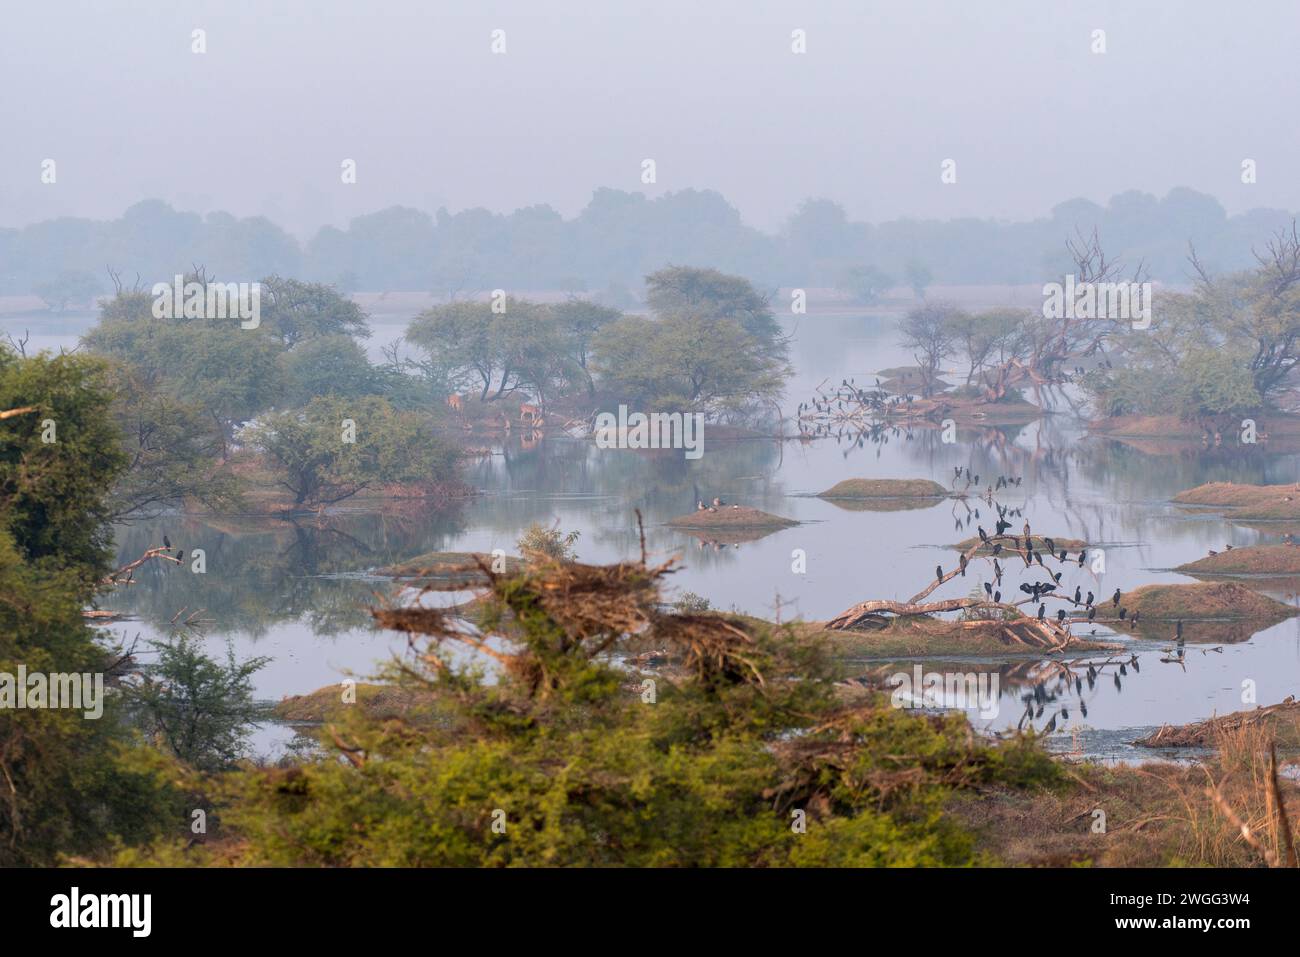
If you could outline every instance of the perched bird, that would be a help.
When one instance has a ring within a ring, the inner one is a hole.
[[[1131,624],[1135,625],[1138,623],[1140,615],[1140,610],[1133,612],[1131,620]]]
[[[1057,726],[1056,721],[1056,715],[1053,716],[1043,730],[1044,733],[1051,733],[1055,731]]]
[[[1038,621],[1043,621],[1045,616],[1046,608],[1046,604],[1040,604],[1038,608],[1037,617]]]
[[[983,543],[987,544],[989,540],[989,536],[985,530],[982,526],[978,526],[978,533],[979,537]]]
[[[169,552],[171,548],[171,543],[169,537],[165,534],[163,538],[164,546]]]
[[[960,573],[965,578],[968,561],[964,553],[959,556]]]
[[[943,571],[941,565],[936,565],[936,578],[942,582],[943,576]]]
[[[1081,589],[1078,585],[1076,587],[1073,600],[1075,604],[1081,604]]]
[[[1086,598],[1085,605],[1088,606],[1092,606],[1094,601],[1094,596],[1093,592],[1089,591]]]
[[[1062,549],[1059,555],[1059,561],[1063,563],[1067,560],[1067,554],[1066,550]]]
[[[1079,555],[1078,562],[1078,566],[1081,567],[1084,565],[1086,558],[1086,551],[1081,550]]]
[[[1063,609],[1059,609],[1057,615],[1058,623],[1063,623],[1065,619],[1066,615],[1066,611]]]
[[[998,542],[993,544],[992,555],[997,555],[1001,553],[1002,547],[1002,543]]]
[[[1112,602],[1114,607],[1118,607],[1120,601],[1121,595],[1121,590],[1117,587],[1112,597]]]
[[[1001,591],[995,591],[993,598],[995,603],[1001,603]]]
[[[987,596],[991,597],[993,592],[991,584],[987,582],[983,583],[983,587]]]
[[[1127,613],[1127,609],[1122,606],[1119,610],[1119,618],[1122,622],[1125,618]]]
[[[1053,539],[1049,537],[1044,537],[1044,541],[1048,552],[1054,554],[1056,551]]]
[[[183,550],[177,550],[176,557],[177,561],[183,560],[184,552]]]

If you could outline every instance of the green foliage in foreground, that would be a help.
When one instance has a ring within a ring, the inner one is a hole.
[[[103,361],[83,356],[17,356],[0,349],[0,411],[36,406],[37,411],[0,420],[0,673],[16,676],[21,666],[29,674],[110,673],[111,657],[81,616],[109,562],[105,493],[125,464],[109,409],[110,390]],[[51,865],[67,855],[100,852],[118,845],[152,841],[166,831],[166,821],[182,822],[171,762],[138,742],[109,693],[101,717],[87,720],[84,709],[47,708],[0,711],[0,866]]]
[[[497,578],[485,600],[480,626],[512,638],[491,670],[467,663],[454,619],[426,610],[394,609],[377,613],[384,625],[429,636],[420,662],[389,675],[428,696],[428,715],[388,721],[369,720],[357,709],[321,737],[328,754],[294,768],[243,772],[227,779],[223,819],[238,836],[238,862],[292,866],[687,866],[966,865],[978,862],[972,837],[942,811],[956,789],[996,782],[1023,785],[1050,783],[1056,774],[1051,761],[1028,741],[993,745],[975,736],[962,715],[928,718],[892,709],[883,698],[848,707],[838,702],[821,648],[784,629],[766,628],[747,636],[721,615],[665,613],[657,601],[660,570],[632,564],[603,568],[539,560],[518,576]],[[646,624],[637,647],[664,649],[669,664],[654,674],[654,701],[649,701],[643,679],[617,666],[608,654],[624,642],[618,636],[638,618]],[[186,859],[174,849],[159,848],[157,857],[174,863]]]

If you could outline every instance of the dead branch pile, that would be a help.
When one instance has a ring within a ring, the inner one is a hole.
[[[568,655],[592,658],[608,651],[619,640],[632,636],[645,637],[667,649],[667,657],[703,682],[763,684],[751,637],[731,621],[711,614],[683,614],[662,611],[660,580],[677,569],[675,557],[655,566],[646,563],[643,549],[641,561],[598,566],[535,555],[525,569],[500,575],[482,558],[465,568],[487,579],[476,600],[486,610],[480,618],[485,628],[506,640],[491,645],[490,636],[469,625],[456,609],[425,607],[407,601],[400,606],[371,609],[372,617],[385,628],[434,639],[434,647],[423,649],[424,660],[436,669],[446,670],[436,644],[453,640],[491,657],[535,689],[545,684],[548,657]],[[463,580],[427,584],[419,593],[465,590]],[[537,615],[544,616],[546,626],[537,628]]]
[[[1036,599],[1024,599],[1013,602],[1001,602],[971,597],[952,598],[929,602],[923,601],[937,588],[959,576],[977,562],[991,562],[1000,581],[999,567],[992,555],[987,554],[985,542],[981,540],[962,553],[959,563],[906,601],[877,599],[860,602],[842,612],[827,623],[827,629],[847,630],[871,623],[879,624],[881,615],[887,614],[899,617],[932,615],[944,612],[963,610],[986,612],[1002,612],[1015,626],[1006,630],[1003,635],[1027,646],[1057,649],[1065,647],[1073,638],[1068,626],[1070,622],[1083,619],[1067,617],[1062,624],[1053,617],[1038,618],[1023,615],[1019,606],[1056,602],[1078,607],[1069,595],[1048,593]],[[1037,569],[1046,574],[1044,565],[1031,565],[1029,557],[1032,538],[1025,537],[1025,552],[1018,551],[1022,539],[1015,535],[988,536],[988,543],[1010,542],[1015,550],[1006,553],[1007,561],[1016,555],[1024,560],[1026,570]],[[1057,556],[1048,554],[1045,559],[1061,565]],[[984,624],[980,622],[962,622],[963,626]]]

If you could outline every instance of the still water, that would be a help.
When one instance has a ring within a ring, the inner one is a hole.
[[[936,564],[955,560],[948,546],[975,533],[963,506],[952,501],[906,511],[849,511],[811,496],[844,478],[931,478],[947,486],[959,464],[986,476],[1023,475],[1023,485],[997,497],[1002,504],[1021,509],[1036,533],[1083,539],[1106,550],[1106,570],[1099,581],[1084,569],[1065,571],[1064,590],[1079,584],[1101,596],[1147,583],[1189,581],[1169,569],[1223,547],[1275,540],[1274,532],[1235,526],[1216,514],[1189,514],[1168,504],[1175,492],[1209,481],[1280,483],[1300,478],[1297,456],[1270,455],[1265,449],[1195,449],[1179,455],[1152,455],[1113,441],[1088,437],[1071,417],[1057,414],[1023,427],[959,430],[956,445],[944,445],[931,429],[890,437],[887,444],[851,448],[832,439],[812,443],[705,440],[703,459],[687,462],[680,453],[597,449],[592,442],[550,438],[527,450],[511,443],[468,465],[466,478],[481,494],[453,511],[436,514],[340,511],[323,524],[278,522],[251,516],[169,516],[120,529],[118,557],[127,562],[168,535],[176,547],[206,549],[207,575],[153,563],[102,604],[133,616],[113,628],[126,638],[167,636],[173,616],[201,611],[207,643],[218,654],[230,640],[239,656],[264,655],[274,659],[256,678],[258,695],[273,700],[336,682],[349,672],[361,677],[404,644],[370,628],[365,608],[393,588],[368,570],[431,550],[515,550],[520,532],[533,521],[579,532],[578,557],[595,563],[631,557],[638,551],[635,508],[644,514],[648,546],[655,557],[681,554],[684,568],[670,579],[674,590],[701,594],[715,606],[769,617],[825,619],[866,598],[908,598],[930,580]],[[1161,663],[1172,634],[1119,635],[1140,662],[1116,686],[1110,669],[1083,696],[1089,715],[1082,717],[1073,692],[1062,697],[1071,717],[1057,722],[1056,746],[1106,758],[1132,759],[1148,756],[1128,743],[1163,723],[1183,723],[1242,709],[1242,681],[1253,680],[1260,705],[1300,692],[1300,617],[1254,633],[1226,635],[1187,625],[1188,646],[1182,663]],[[823,380],[871,382],[873,372],[913,361],[896,348],[893,326],[878,318],[807,318],[792,328],[795,375],[786,395],[789,412]],[[663,524],[715,496],[795,519],[799,525],[738,546],[710,544]],[[969,711],[976,724],[995,730],[1015,725],[1024,710],[1017,676],[1035,666],[1034,655],[1019,660],[961,665],[962,669],[1001,668],[1001,709],[991,721]],[[273,756],[289,733],[270,725],[255,736],[255,748]],[[400,324],[380,322],[368,346],[373,356],[403,330]],[[1271,597],[1296,605],[1298,581],[1268,586]],[[794,549],[807,553],[807,574],[791,572]],[[965,594],[960,578],[931,597]],[[73,335],[44,337],[41,345],[75,344]],[[1069,652],[1061,658],[1106,658]],[[881,664],[863,661],[863,673]]]

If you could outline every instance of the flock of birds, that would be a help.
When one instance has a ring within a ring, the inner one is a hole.
[[[863,448],[868,441],[877,446],[877,457],[890,438],[912,440],[914,436],[910,428],[901,428],[890,421],[893,416],[914,414],[917,397],[911,394],[896,395],[887,391],[877,376],[875,388],[858,387],[853,378],[846,378],[830,393],[824,394],[819,391],[809,401],[799,403],[796,419],[801,440],[833,437],[837,444],[850,443],[843,453],[846,458],[855,449]]]
[[[720,497],[714,497],[711,504],[707,504],[702,500],[697,500],[697,512],[716,512],[721,508],[727,507],[729,503],[724,502]],[[729,507],[733,509],[740,509],[739,505],[734,503],[730,503]]]

